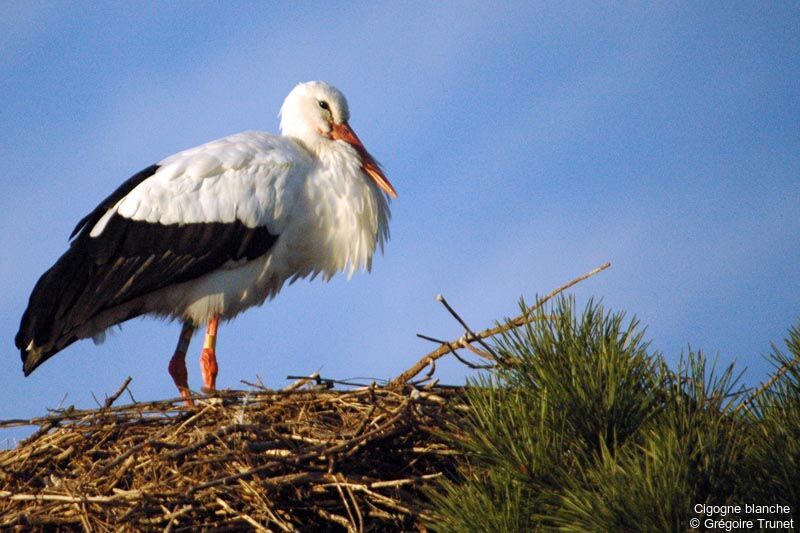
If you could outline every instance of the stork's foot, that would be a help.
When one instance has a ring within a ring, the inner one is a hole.
[[[193,400],[191,397],[191,393],[188,388],[182,388],[184,389],[179,389],[180,391],[181,397],[185,398],[184,399],[184,402],[187,407],[191,407],[195,405]]]
[[[207,394],[214,393],[216,390],[216,379],[218,372],[218,367],[214,348],[204,347],[200,358],[202,375],[204,384],[202,391]]]

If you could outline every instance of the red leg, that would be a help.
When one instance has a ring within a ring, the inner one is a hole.
[[[219,319],[219,315],[215,315],[208,323],[206,335],[200,361],[201,363],[201,370],[204,384],[203,391],[208,393],[216,390],[216,379],[218,372],[218,367],[215,352],[216,343]]]
[[[191,338],[194,332],[194,327],[188,322],[184,322],[176,349],[168,367],[169,372],[173,379],[181,395],[189,406],[194,405],[189,395],[191,394],[188,385],[188,374],[185,362],[185,358]]]

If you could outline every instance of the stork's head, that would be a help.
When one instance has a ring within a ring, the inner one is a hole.
[[[360,158],[362,171],[373,179],[381,190],[391,197],[397,197],[396,191],[383,173],[377,161],[370,155],[348,123],[350,116],[347,102],[343,94],[333,86],[321,81],[312,81],[298,84],[285,99],[280,111],[280,126],[282,134],[299,139],[312,149],[317,148],[321,143],[335,141],[347,143],[354,148]]]

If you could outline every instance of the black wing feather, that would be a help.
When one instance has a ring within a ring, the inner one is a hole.
[[[159,164],[153,164],[132,176],[124,182],[91,212],[80,220],[69,236],[69,240],[76,236],[82,229],[87,228],[91,229],[107,211],[113,207],[116,203],[134,189],[139,184],[156,173],[159,168]]]
[[[105,213],[139,183],[154,173],[154,167],[149,167],[127,181],[88,215],[80,221],[73,232],[74,239],[66,253],[39,279],[32,293],[15,340],[16,346],[20,349],[26,376],[47,359],[77,339],[76,330],[101,313],[168,286],[192,280],[211,272],[229,261],[252,260],[266,253],[278,239],[264,227],[251,228],[238,221],[227,223],[162,224],[131,220],[116,214],[110,217],[104,230],[96,237],[89,237],[90,230]],[[132,309],[120,322],[140,315],[144,310]],[[28,352],[26,348],[32,340],[37,347],[47,347],[38,352]]]

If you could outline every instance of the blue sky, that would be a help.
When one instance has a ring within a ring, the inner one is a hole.
[[[401,196],[393,203],[392,238],[370,276],[290,285],[277,299],[221,328],[218,346],[221,388],[259,377],[269,386],[283,387],[287,375],[320,371],[331,378],[393,377],[434,346],[414,337],[417,332],[448,339],[462,331],[432,297],[442,292],[475,329],[516,313],[518,297],[534,298],[610,259],[613,268],[574,290],[581,303],[591,296],[639,318],[654,346],[672,362],[689,346],[748,367],[747,382],[758,383],[771,368],[762,358],[800,317],[800,13],[798,3],[672,3],[627,5],[584,3],[405,3],[50,3],[0,2],[0,365],[0,418],[36,416],[60,404],[89,407],[131,375],[134,394],[140,401],[176,395],[166,369],[180,326],[151,319],[131,321],[99,347],[87,340],[73,345],[25,379],[12,341],[30,292],[38,277],[66,250],[68,234],[76,222],[129,175],[176,151],[244,129],[277,130],[277,112],[284,97],[297,82],[321,78],[339,87],[349,98],[353,127],[384,168]],[[188,360],[191,385],[198,386],[201,337],[195,336]],[[444,381],[463,382],[465,369],[444,363],[438,372]]]

